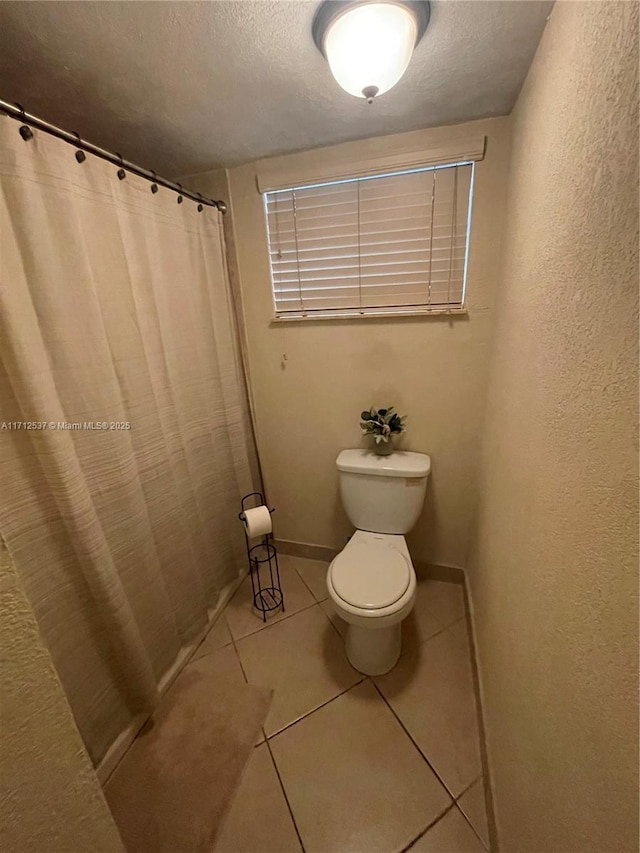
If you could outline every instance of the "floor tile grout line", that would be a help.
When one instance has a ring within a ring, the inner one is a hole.
[[[293,569],[298,577],[314,600],[312,604],[307,605],[292,613],[288,613],[281,619],[274,621],[269,624],[269,620],[261,625],[253,631],[236,638],[234,637],[225,612],[231,602],[231,598],[221,615],[224,615],[228,630],[231,635],[234,642],[239,641],[256,634],[263,630],[285,621],[298,613],[305,611],[316,605],[320,606],[330,598],[328,597],[318,601],[311,589],[294,566]],[[464,614],[451,622],[445,625],[427,608],[425,608],[431,617],[436,620],[441,627],[441,629],[417,645],[423,645],[431,639],[466,618]]]
[[[263,622],[261,626],[254,631],[241,637],[235,638],[233,636],[230,624],[226,616],[226,612],[233,599],[239,593],[242,586],[250,577],[250,573],[245,576],[241,581],[236,590],[226,603],[219,617],[224,617],[227,628],[233,639],[244,639],[247,636],[251,636],[266,628],[271,627],[303,610],[308,609],[315,604],[319,604],[319,602],[302,576],[293,565],[293,570],[313,599],[313,604],[307,606],[286,615],[281,619],[276,622],[272,622],[269,626],[269,620]]]
[[[209,636],[217,626],[221,623],[226,627],[228,633],[230,634],[230,630],[225,616],[225,612],[229,604],[238,592],[244,581],[246,576],[241,576],[231,583],[237,583],[235,588],[219,611],[214,608],[214,616],[206,627],[206,631],[190,654],[188,659],[185,663],[185,666],[191,663],[196,659],[195,656],[197,652],[206,641]]]
[[[262,730],[265,739],[259,744],[254,744],[257,746],[264,742],[266,743],[269,739],[273,738],[295,725],[321,708],[326,706],[339,697],[344,695],[352,689],[365,681],[367,677],[363,675],[359,680],[335,696],[301,716],[273,734],[268,735],[262,726]],[[246,683],[250,683],[248,679],[237,648],[235,640],[231,634],[231,641],[244,678]],[[335,630],[337,630],[325,612],[320,608],[327,619]],[[284,620],[280,620],[279,624]]]
[[[471,782],[466,786],[458,796],[456,801],[466,794],[471,788],[475,784],[483,778],[482,772]]]
[[[281,734],[316,712],[330,704],[367,680],[366,676],[362,675],[362,677],[355,683],[311,710],[302,715],[298,718],[277,731],[270,735],[265,736],[267,741],[275,738]]]
[[[338,628],[331,619],[325,612],[325,615],[329,621],[332,627],[336,632],[341,639],[342,639],[342,635]]]
[[[321,602],[317,598],[310,586],[305,580],[302,574],[298,570],[294,564],[293,568],[299,578],[317,603],[320,604]],[[323,601],[327,599],[326,598],[321,600]]]
[[[268,751],[282,791],[283,796],[285,800],[302,852],[305,853],[305,849],[300,832],[297,825],[295,818],[283,781],[269,742],[267,737],[264,742]]]
[[[370,680],[373,686],[413,744],[418,751],[420,755],[435,775],[455,804],[456,798],[435,768],[421,749],[400,718],[386,698],[374,680],[371,677]]]
[[[381,691],[371,678],[363,676],[360,680],[273,734],[267,736],[266,732],[262,726],[264,739],[261,743],[255,744],[254,748],[261,745],[266,744],[276,772],[299,842],[304,853],[305,849],[274,757],[271,748],[269,741],[314,713],[347,693],[364,682],[369,681],[387,706],[422,757],[453,801],[425,830],[413,839],[408,846],[403,849],[403,853],[407,850],[447,813],[454,807],[458,810],[483,846],[487,849],[483,840],[467,816],[459,805],[458,801],[482,776],[477,777],[462,791],[456,799],[444,781],[424,754]],[[241,640],[258,633],[263,630],[285,621],[289,618],[314,606],[318,605],[329,622],[338,635],[342,636],[336,626],[321,606],[322,602],[316,599],[312,591],[294,565],[294,570],[314,600],[312,604],[300,609],[269,625],[265,623],[255,631],[236,639]],[[232,645],[245,682],[249,683],[231,628],[227,620],[225,611],[230,601],[219,616],[224,619],[230,635],[231,641],[220,648]],[[420,643],[418,647],[425,644],[465,618],[464,615],[445,626]],[[428,611],[438,624],[442,625],[434,614]]]
[[[342,635],[338,628],[330,617],[322,606],[322,602],[318,602],[322,611],[334,630],[336,631],[338,635],[342,638]],[[330,599],[323,599],[326,601]]]
[[[323,608],[322,608],[325,613],[325,615],[332,627],[342,639],[342,635],[338,628],[333,621],[324,610]]]
[[[431,640],[440,635],[445,631],[457,624],[466,617],[462,616],[445,626],[443,626],[433,634],[417,643],[416,645],[408,648],[404,651],[401,650],[400,659],[406,655],[427,644]],[[437,617],[431,617],[435,619]]]
[[[482,769],[483,795],[488,834],[488,844],[481,840],[486,849],[498,851],[499,846],[492,786],[492,780],[489,762],[485,717],[480,686],[480,671],[477,653],[478,649],[475,636],[468,575],[465,574],[465,579],[463,584],[466,628],[469,646],[469,652],[476,709],[476,715],[480,745],[480,753]]]
[[[460,799],[480,780],[483,784],[483,802],[487,821],[489,818],[486,797],[484,790],[485,763],[482,757],[482,753],[484,742],[484,730],[480,698],[475,683],[477,675],[477,663],[475,659],[475,650],[471,618],[468,605],[466,588],[463,584],[464,613],[448,627],[452,627],[464,621],[469,652],[469,660],[472,675],[474,704],[478,726],[478,737],[481,756],[482,772],[459,795],[455,801],[459,811],[478,839],[485,850],[490,850],[491,843],[487,844],[460,805]]]
[[[205,652],[197,657],[193,656],[189,661],[189,664],[191,664],[204,659],[208,657],[209,655],[214,654],[231,645],[233,645],[233,641],[230,640],[229,642]]]
[[[312,603],[293,612],[288,612],[280,620],[272,621],[270,625],[268,619],[266,623],[262,623],[260,627],[255,630],[236,638],[234,637],[230,627],[227,622],[231,636],[234,642],[243,640],[250,636],[254,636],[264,630],[271,628],[304,611],[310,609],[314,606],[321,604],[314,599]]]
[[[236,643],[241,641],[260,632],[265,629],[281,623],[292,617],[313,607],[318,605],[324,614],[340,637],[343,636],[333,621],[328,615],[322,606],[324,602],[329,601],[329,598],[318,601],[314,601],[314,603],[289,614],[282,619],[263,626],[252,632],[241,637],[234,638],[229,628],[230,640],[222,645],[212,649],[195,658],[197,648],[189,662],[202,659],[208,655],[230,645],[236,647]],[[401,658],[418,648],[424,645],[461,621],[466,618],[463,616],[444,626],[440,623],[441,627],[438,631],[411,647],[401,652]],[[201,643],[198,648],[203,644]]]
[[[409,844],[402,849],[401,853],[407,853],[416,843],[420,839],[425,836],[427,832],[431,829],[447,815],[451,811],[456,808],[456,804],[454,800],[432,821],[415,837],[412,840]]]
[[[452,800],[452,804],[458,808],[458,810],[471,828],[485,849],[487,849],[485,843],[478,832],[460,806],[458,800],[480,779],[482,779],[482,774],[476,778],[463,789],[457,798],[453,793],[424,753],[419,746],[404,724],[373,679],[369,679],[374,687],[422,757],[445,789]]]
[[[247,677],[240,655],[236,646],[235,641],[232,636],[231,642],[231,646],[232,644],[241,670],[246,683],[248,684],[250,683]],[[264,739],[257,744],[254,744],[254,748],[266,742],[266,735],[263,724],[260,729]]]
[[[460,804],[460,799],[472,786],[476,782],[474,782],[461,794],[455,802],[455,806],[456,805],[460,813],[472,830],[484,848],[487,850],[489,849],[472,822],[466,814],[462,808]]]
[[[433,613],[427,608],[425,608],[428,614],[439,625],[439,630],[430,635],[412,648],[407,649],[401,653],[401,657],[418,647],[424,645],[430,640],[452,627],[465,618],[464,614],[445,624]],[[321,600],[316,599],[316,603],[321,606],[321,608],[338,634],[342,637],[341,633],[337,627],[322,607],[323,602],[331,600],[329,596]],[[315,595],[309,586],[305,581],[303,577],[294,566],[296,572],[311,594],[315,599]]]
[[[233,648],[245,681],[249,685],[249,681],[248,679],[237,648],[235,640],[232,635],[231,646],[232,644]]]

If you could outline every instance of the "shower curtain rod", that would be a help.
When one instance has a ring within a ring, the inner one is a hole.
[[[13,104],[0,99],[0,112],[10,116],[73,145],[77,148],[90,153],[114,164],[123,169],[180,194],[204,205],[215,206],[223,215],[228,210],[225,201],[210,199],[184,189],[181,185],[158,176],[153,171],[145,169],[129,161],[125,160],[117,153],[113,153],[81,139],[77,133],[67,131],[33,115],[27,114],[20,104]],[[30,139],[29,135],[23,134],[21,129],[21,135],[26,139]]]

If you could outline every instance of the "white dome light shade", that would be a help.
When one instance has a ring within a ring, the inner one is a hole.
[[[343,89],[352,95],[372,100],[374,96],[387,92],[401,79],[410,61],[418,34],[418,25],[413,11],[396,3],[373,2],[351,7],[329,24],[324,39],[324,50],[332,72],[336,80]]]

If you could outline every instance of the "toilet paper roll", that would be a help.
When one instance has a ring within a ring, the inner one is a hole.
[[[263,505],[258,507],[250,509],[244,511],[244,522],[246,533],[249,538],[253,538],[270,533],[272,529],[271,515],[268,508]]]

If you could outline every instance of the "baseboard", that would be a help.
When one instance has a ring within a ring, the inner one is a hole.
[[[162,677],[158,689],[161,699],[168,690],[177,677],[189,661],[195,651],[220,617],[226,605],[240,585],[248,571],[244,568],[235,579],[225,586],[221,593],[215,608],[208,612],[208,623],[188,645],[182,647],[172,665]],[[116,739],[100,762],[96,770],[97,778],[103,786],[114,771],[149,718],[149,714],[138,714],[129,725]]]
[[[148,719],[148,714],[138,714],[132,720],[125,730],[120,733],[120,734],[109,748],[96,769],[96,776],[103,787],[120,762],[142,728]]]
[[[483,693],[481,685],[480,671],[478,665],[478,649],[476,640],[475,623],[472,599],[467,574],[463,572],[464,595],[466,616],[471,649],[472,673],[477,710],[481,758],[483,774],[485,800],[491,853],[499,853],[498,837],[495,816],[492,780],[488,756],[486,736],[486,729],[484,723],[484,712]]]
[[[279,539],[274,539],[273,542],[279,553],[286,555],[327,562],[331,562],[341,550],[315,544]],[[464,569],[445,565],[433,564],[420,561],[413,561],[416,574],[425,578],[463,585],[465,584],[465,574]]]
[[[444,565],[427,563],[413,560],[413,565],[418,577],[450,583],[465,585],[465,572],[462,568]]]
[[[286,555],[327,562],[331,562],[341,550],[324,546],[279,539],[274,539],[274,544],[279,552]]]

